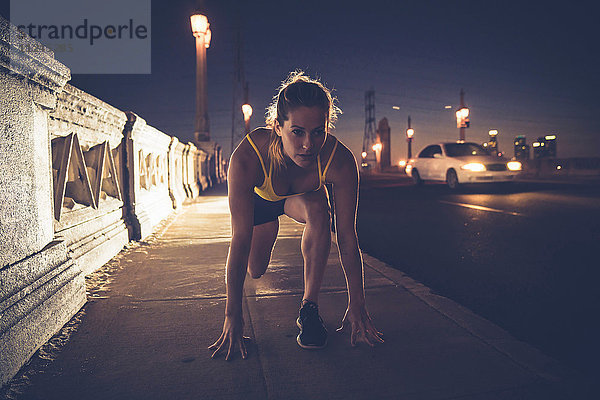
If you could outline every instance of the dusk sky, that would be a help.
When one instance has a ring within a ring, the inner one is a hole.
[[[250,90],[249,100],[253,107],[252,128],[264,124],[264,111],[280,82],[290,71],[299,68],[321,79],[335,94],[343,111],[334,134],[360,156],[364,130],[364,92],[372,87],[375,91],[376,120],[387,117],[392,131],[392,162],[406,157],[405,131],[409,114],[415,131],[413,152],[432,142],[459,138],[454,113],[459,103],[459,91],[464,88],[466,104],[471,110],[471,125],[466,132],[467,140],[484,142],[490,129],[499,129],[499,149],[513,156],[512,141],[516,135],[526,135],[529,144],[540,135],[557,134],[558,157],[600,155],[600,80],[597,75],[600,68],[596,7],[593,2],[463,1],[292,1],[174,0],[152,2],[152,73],[148,75],[73,75],[71,84],[122,110],[132,110],[162,131],[186,141],[193,139],[195,88],[195,47],[188,17],[197,10],[208,16],[213,37],[208,53],[208,98],[211,136],[229,152],[231,129],[234,36],[237,14],[242,16],[244,67]],[[3,1],[0,13],[8,18],[8,5]]]

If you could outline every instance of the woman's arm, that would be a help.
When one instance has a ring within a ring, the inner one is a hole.
[[[232,155],[228,172],[228,192],[232,230],[232,237],[226,265],[226,289],[227,297],[225,313],[225,319],[222,333],[218,340],[208,348],[215,350],[211,357],[214,357],[227,347],[226,361],[230,358],[238,345],[243,359],[247,358],[247,353],[244,342],[243,329],[244,325],[242,307],[243,289],[251,243],[253,228],[254,205],[253,200],[253,189],[256,179],[258,160],[247,142],[243,142]]]
[[[342,326],[339,330],[343,330],[347,323],[352,327],[351,344],[355,345],[356,341],[363,341],[372,346],[376,343],[383,343],[382,334],[377,331],[366,309],[364,287],[364,273],[361,253],[359,248],[356,230],[356,217],[358,202],[358,189],[359,177],[356,162],[350,150],[340,143],[334,159],[333,168],[330,175],[333,184],[336,231],[336,240],[339,251],[341,263],[345,274],[348,291],[348,307],[342,322]]]

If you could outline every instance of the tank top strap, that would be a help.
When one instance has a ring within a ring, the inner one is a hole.
[[[256,153],[258,157],[266,180],[270,177],[272,169],[272,165],[270,165],[270,169],[268,174],[262,157],[257,147],[253,141],[250,136],[250,134],[247,134],[246,137],[248,141],[251,145]]]
[[[324,182],[326,177],[326,174],[330,165],[332,161],[338,145],[338,143],[337,138],[333,148],[325,167],[322,173],[321,178],[322,182]],[[319,166],[319,172],[320,170],[320,164]]]

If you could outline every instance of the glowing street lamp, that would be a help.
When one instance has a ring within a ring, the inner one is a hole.
[[[457,128],[463,128],[468,127],[469,123],[469,109],[465,107],[456,111],[457,124]]]
[[[250,132],[250,118],[252,115],[252,108],[249,104],[245,104],[240,108],[242,108],[242,112],[244,117],[245,125],[245,130],[246,134]]]
[[[376,159],[376,169],[377,171],[381,171],[381,153],[382,147],[383,149],[382,143],[378,142],[379,143],[375,143],[372,147],[372,149],[375,153]]]
[[[190,17],[193,36],[197,38],[203,38],[204,48],[209,48],[210,45],[211,35],[210,25],[206,16],[199,14],[197,14]]]
[[[196,141],[210,141],[209,124],[207,109],[207,101],[206,84],[207,78],[206,73],[207,69],[206,64],[206,49],[210,47],[211,34],[210,25],[206,16],[199,14],[190,16],[192,33],[196,40],[196,106],[194,134]]]

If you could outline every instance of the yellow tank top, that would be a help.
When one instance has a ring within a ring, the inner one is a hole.
[[[265,200],[275,202],[294,196],[300,195],[307,192],[284,195],[278,195],[274,190],[272,183],[272,176],[273,166],[271,161],[268,174],[263,159],[257,147],[248,133],[246,138],[255,151],[260,161],[264,175],[264,180],[261,186],[254,188],[255,193]],[[317,159],[319,178],[319,186],[314,191],[320,190],[325,183],[327,171],[330,165],[336,150],[338,143],[337,138],[333,148],[333,149],[324,169],[321,169],[321,164],[320,153],[317,157]]]

